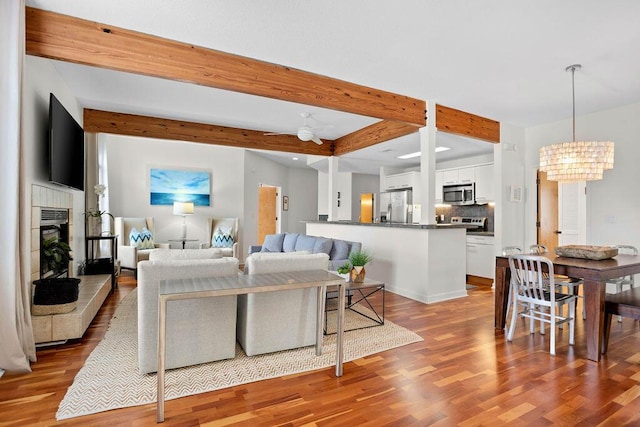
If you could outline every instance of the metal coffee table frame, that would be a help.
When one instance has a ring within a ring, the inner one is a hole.
[[[364,282],[346,282],[346,304],[345,308],[373,321],[376,324],[350,329],[343,330],[348,331],[384,325],[385,311],[385,283],[377,280],[366,278]],[[369,301],[369,297],[381,291],[382,293],[382,304],[381,315]],[[361,302],[373,312],[373,317],[358,310],[354,307]],[[328,311],[334,311],[327,308],[327,304],[325,304],[324,335],[331,335],[335,333],[327,333],[327,317],[326,315]],[[329,297],[329,293],[336,292],[337,287],[331,287],[327,289],[327,300],[338,297]]]

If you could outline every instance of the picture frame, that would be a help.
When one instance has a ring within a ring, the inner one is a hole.
[[[182,169],[175,169],[159,167],[149,167],[149,183],[150,205],[173,205],[174,202],[191,202],[196,206],[211,206],[211,172],[206,170]]]
[[[283,211],[288,211],[289,209],[289,197],[287,196],[283,196],[283,200],[282,205]]]

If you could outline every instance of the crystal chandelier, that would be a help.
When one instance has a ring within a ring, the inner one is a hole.
[[[574,81],[575,71],[580,69],[581,65],[577,64],[566,67],[566,71],[572,72],[573,118],[573,141],[540,147],[540,170],[546,172],[548,180],[562,182],[571,182],[599,180],[603,178],[603,171],[613,167],[614,155],[614,143],[609,141],[605,142],[599,141],[575,141],[575,85]]]

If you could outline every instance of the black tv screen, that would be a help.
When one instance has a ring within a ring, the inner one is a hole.
[[[51,92],[49,110],[49,181],[58,184],[79,190],[84,190],[84,132],[82,128],[54,95]]]

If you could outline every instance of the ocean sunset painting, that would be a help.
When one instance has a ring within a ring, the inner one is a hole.
[[[205,171],[175,170],[156,168],[150,168],[150,201],[151,205],[173,205],[174,202],[193,202],[195,206],[210,206],[210,173]]]

